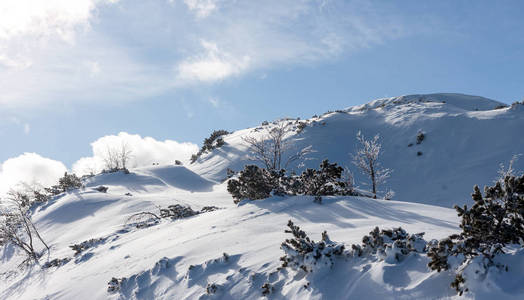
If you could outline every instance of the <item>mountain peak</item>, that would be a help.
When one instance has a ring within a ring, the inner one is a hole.
[[[494,100],[479,96],[470,95],[455,93],[435,93],[431,94],[415,94],[386,98],[376,99],[368,103],[350,108],[350,110],[355,110],[372,109],[382,107],[388,107],[412,103],[440,103],[450,105],[463,110],[470,111],[480,110],[482,111],[491,110],[501,106],[507,106],[504,103]]]

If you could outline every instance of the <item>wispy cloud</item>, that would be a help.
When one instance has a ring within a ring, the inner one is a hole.
[[[210,15],[213,11],[217,9],[217,5],[216,0],[184,0],[184,2],[191,11],[194,11],[199,18],[204,18]]]
[[[404,35],[408,29],[402,18],[384,9],[378,10],[371,2],[361,1],[271,0],[267,1],[197,0],[106,1],[98,0],[49,0],[42,3],[28,0],[7,0],[0,3],[0,87],[3,91],[0,100],[3,108],[38,105],[44,103],[70,101],[98,101],[102,103],[143,99],[174,89],[217,83],[258,70],[268,73],[272,69],[315,63],[333,59],[360,49],[377,45]],[[148,16],[148,23],[142,22],[139,16]]]
[[[180,63],[177,68],[178,72],[178,79],[183,82],[188,81],[199,81],[210,82],[224,79],[231,76],[238,74],[245,70],[249,66],[250,56],[245,56],[238,58],[231,54],[226,52],[220,51],[215,43],[204,41],[201,42],[205,52],[204,55],[192,57]]]

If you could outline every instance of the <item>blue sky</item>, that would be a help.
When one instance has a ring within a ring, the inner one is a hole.
[[[453,92],[478,95],[509,103],[524,98],[524,26],[522,1],[316,1],[154,0],[86,0],[66,1],[4,0],[0,8],[0,163],[26,152],[34,153],[63,162],[68,169],[80,158],[92,155],[91,143],[99,138],[124,132],[148,136],[160,141],[169,140],[199,144],[214,129],[236,130],[285,116],[306,118],[326,111],[363,103],[376,98],[418,93]]]

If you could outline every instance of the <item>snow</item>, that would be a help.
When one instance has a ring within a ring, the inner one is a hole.
[[[491,110],[503,103],[481,97],[456,94],[430,94],[405,96],[375,100],[367,104],[336,112],[331,112],[320,117],[301,121],[291,120],[287,122],[307,122],[308,126],[302,132],[293,134],[288,138],[293,140],[297,150],[310,145],[316,152],[312,153],[301,168],[295,164],[290,167],[298,172],[306,168],[317,168],[322,160],[326,158],[350,169],[355,176],[357,186],[370,191],[370,183],[351,162],[351,154],[355,153],[357,146],[356,134],[360,130],[367,138],[379,133],[383,151],[380,159],[382,166],[393,170],[391,178],[379,188],[383,196],[390,189],[394,190],[396,200],[451,207],[455,204],[472,204],[470,193],[474,185],[485,186],[495,181],[500,163],[507,164],[514,154],[524,153],[524,139],[521,132],[524,127],[524,105]],[[224,137],[226,145],[202,156],[196,163],[187,167],[206,178],[217,182],[225,179],[227,167],[237,171],[242,170],[245,164],[254,164],[248,157],[247,147],[241,137],[262,135],[264,126],[237,131]],[[425,132],[425,138],[420,145],[415,143],[418,131]],[[516,167],[524,170],[524,160],[519,160]]]
[[[512,154],[524,152],[524,139],[520,138],[524,122],[524,110],[517,108],[489,110],[500,103],[484,98],[450,94],[433,94],[424,98],[430,102],[419,102],[415,96],[381,99],[364,106],[327,114],[307,121],[311,124],[301,132],[289,136],[300,146],[312,145],[316,152],[306,166],[317,167],[323,157],[349,166],[349,153],[354,151],[356,131],[361,130],[368,137],[380,132],[383,149],[382,165],[395,170],[386,186],[396,191],[395,201],[343,196],[323,197],[322,204],[316,204],[310,196],[278,197],[236,204],[226,190],[226,168],[239,170],[247,161],[243,136],[262,133],[250,128],[225,136],[226,145],[202,156],[194,165],[179,166],[163,165],[132,169],[130,175],[120,172],[97,175],[85,181],[85,188],[57,196],[34,210],[32,218],[43,237],[51,247],[51,254],[42,256],[39,265],[17,268],[24,257],[11,246],[0,247],[0,299],[362,299],[523,299],[524,290],[520,282],[524,275],[524,251],[516,248],[496,259],[510,266],[509,271],[493,269],[471,281],[470,290],[460,298],[450,286],[454,274],[446,271],[438,273],[427,268],[428,258],[421,253],[411,252],[398,262],[395,258],[398,249],[386,250],[386,256],[336,257],[332,267],[320,268],[311,273],[281,268],[282,242],[292,236],[284,231],[290,219],[316,241],[320,240],[322,231],[327,231],[331,241],[344,244],[348,250],[377,226],[382,229],[401,227],[411,234],[423,232],[426,240],[439,239],[458,232],[459,219],[450,204],[468,202],[473,184],[490,184],[495,177],[499,162],[508,162]],[[149,227],[136,228],[125,223],[132,214],[146,211],[159,214],[158,210],[174,204],[189,206],[196,211],[206,206],[215,206],[221,209],[177,220],[163,219]],[[53,259],[64,259],[61,266],[40,267]],[[414,142],[419,129],[427,135],[419,146]],[[69,246],[84,243],[83,251],[77,255]],[[101,185],[108,187],[106,194],[95,190]],[[472,266],[465,276],[476,276]],[[264,284],[269,295],[262,296]],[[359,185],[365,180],[357,176]]]
[[[280,245],[288,236],[284,232],[288,220],[292,219],[310,235],[318,238],[323,230],[327,230],[333,240],[347,244],[356,243],[375,226],[388,227],[401,226],[411,231],[425,231],[433,238],[441,238],[457,230],[457,217],[451,209],[411,203],[352,197],[324,197],[322,206],[313,202],[313,197],[278,197],[245,203],[237,207],[225,189],[225,184],[213,186],[213,191],[195,191],[180,189],[158,180],[156,176],[163,173],[167,178],[166,170],[172,171],[174,176],[184,174],[195,183],[202,181],[188,171],[180,171],[183,167],[158,166],[139,170],[140,174],[151,173],[148,181],[145,175],[119,173],[103,174],[90,179],[91,183],[84,189],[61,196],[35,211],[33,219],[52,248],[51,256],[41,261],[69,257],[71,261],[62,266],[41,270],[38,265],[6,279],[0,293],[1,299],[46,299],[68,299],[77,298],[103,299],[108,297],[145,299],[178,297],[197,298],[206,293],[207,283],[217,283],[222,286],[216,293],[222,293],[222,299],[241,298],[245,295],[260,296],[262,283],[259,279],[250,283],[246,279],[250,274],[265,278],[280,265],[279,257],[283,255]],[[178,203],[191,206],[195,210],[207,205],[215,205],[223,209],[175,221],[164,220],[158,225],[145,228],[128,230],[124,225],[127,216],[140,211],[155,211],[155,205],[165,206]],[[105,238],[76,257],[69,246],[92,239]],[[112,294],[107,293],[108,282],[113,278],[128,278],[120,293]],[[3,253],[2,277],[7,277],[5,271],[20,262],[4,248]],[[103,182],[109,188],[107,193],[94,192],[91,187]],[[283,297],[301,297],[301,291],[286,288]],[[224,252],[231,256],[227,262],[213,260],[222,257]],[[124,196],[125,191],[132,191],[134,196]],[[293,278],[281,279],[288,282]]]

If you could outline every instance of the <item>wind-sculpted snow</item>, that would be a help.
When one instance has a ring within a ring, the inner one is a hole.
[[[149,175],[161,181],[165,184],[177,188],[185,190],[203,192],[212,190],[212,186],[216,183],[211,181],[204,178],[190,170],[182,166],[171,166],[167,167],[150,168],[146,170],[143,170],[144,174]]]

